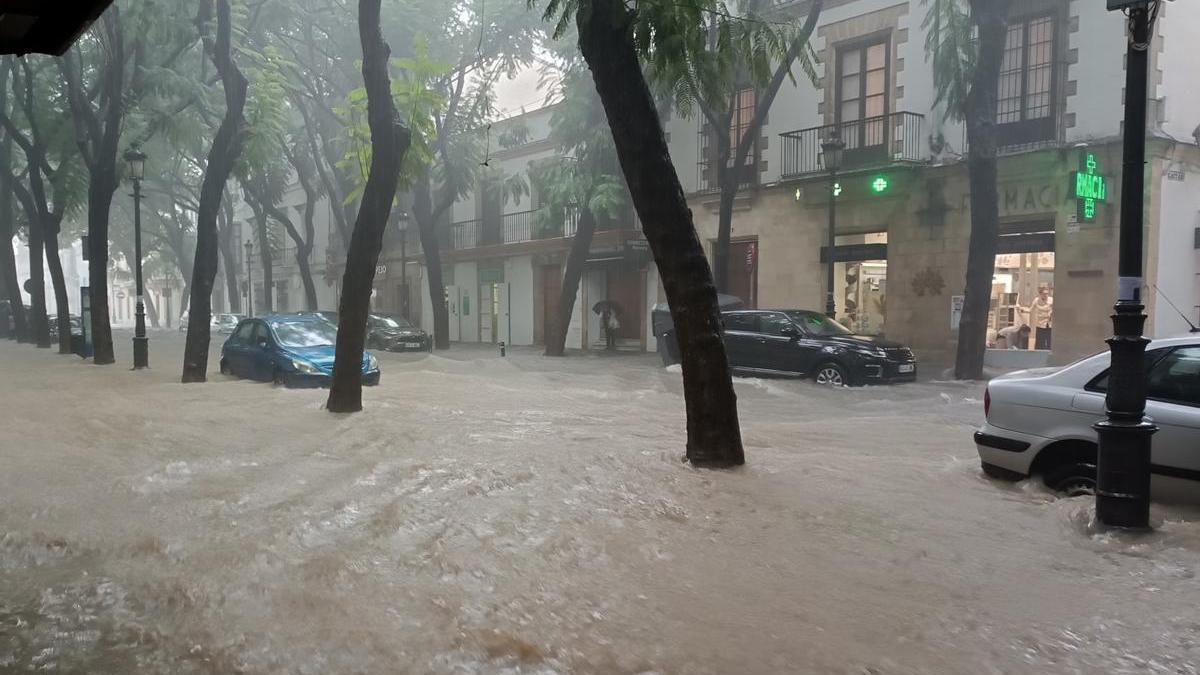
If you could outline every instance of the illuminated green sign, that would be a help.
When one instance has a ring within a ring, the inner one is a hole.
[[[882,194],[887,192],[890,187],[890,181],[888,177],[884,175],[874,176],[870,184],[871,191],[875,194]]]
[[[833,188],[833,196],[836,197],[840,196],[843,190],[842,186],[840,182],[835,182]]]
[[[1073,173],[1073,192],[1077,201],[1077,219],[1082,222],[1090,222],[1095,220],[1098,203],[1107,202],[1107,181],[1106,177],[1097,173],[1098,164],[1094,153],[1086,152],[1081,156],[1079,170]]]

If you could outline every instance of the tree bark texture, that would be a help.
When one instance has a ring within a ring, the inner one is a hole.
[[[589,208],[582,208],[580,212],[576,233],[572,240],[564,271],[558,308],[558,315],[552,319],[552,325],[547,326],[547,334],[545,355],[550,356],[563,356],[565,352],[565,342],[585,265],[596,227],[595,216]],[[584,307],[581,309],[585,322],[589,308]]]
[[[400,120],[392,98],[388,69],[390,48],[383,38],[380,27],[380,0],[359,0],[359,31],[363,54],[362,69],[367,98],[369,127],[371,131],[372,155],[368,176],[349,244],[339,309],[339,321],[332,382],[326,408],[332,412],[355,412],[362,410],[362,371],[368,311],[376,267],[394,199],[402,161],[410,143],[410,132]]]
[[[437,231],[438,218],[434,211],[431,193],[432,188],[428,172],[418,180],[413,196],[413,213],[417,224],[424,257],[434,325],[434,347],[441,350],[449,349],[449,313],[440,254],[440,241]]]
[[[28,255],[30,263],[30,286],[32,323],[34,342],[38,348],[49,348],[51,344],[46,306],[44,265],[44,241],[41,227],[32,219],[29,226],[28,247]]]
[[[213,140],[203,178],[197,216],[197,240],[190,297],[189,319],[182,376],[183,383],[206,381],[210,339],[211,297],[218,266],[217,216],[222,204],[224,190],[244,143],[244,111],[248,82],[231,57],[231,20],[228,0],[215,0],[217,20],[216,38],[209,36],[206,25],[212,14],[214,0],[202,0],[197,22],[204,37],[205,49],[217,70],[223,85],[226,108],[224,117]]]
[[[246,194],[252,198],[247,200],[254,214],[255,232],[258,242],[259,264],[262,273],[263,285],[261,292],[255,292],[253,296],[261,307],[264,313],[273,312],[273,259],[267,217],[262,205],[248,190]],[[252,307],[252,311],[258,312]],[[248,280],[252,283],[252,279]]]
[[[732,235],[732,224],[734,205],[741,188],[740,171],[760,135],[770,109],[793,64],[807,45],[822,12],[824,0],[815,0],[810,8],[803,27],[776,68],[766,87],[758,92],[753,115],[735,147],[731,147],[728,134],[741,83],[735,83],[724,112],[718,113],[710,109],[704,111],[711,125],[716,119],[722,126],[715,129],[718,150],[716,166],[720,194],[718,214],[718,235],[713,251],[714,270],[717,289],[721,292],[728,292],[729,251]]]
[[[687,459],[695,465],[726,467],[744,463],[736,401],[722,337],[722,329],[712,274],[696,231],[681,184],[673,166],[652,95],[644,78],[633,43],[631,15],[621,0],[590,0],[580,3],[576,16],[580,49],[589,66],[609,123],[620,163],[668,297],[680,349],[687,414]]]
[[[109,219],[112,200],[118,184],[117,155],[126,94],[124,73],[126,58],[119,9],[112,6],[102,17],[100,23],[104,34],[106,61],[100,73],[98,113],[83,88],[78,55],[70,51],[59,63],[66,84],[67,96],[76,130],[76,139],[89,172],[88,200],[89,290],[91,298],[91,322],[93,345],[93,362],[98,365],[115,363],[108,297]]]
[[[21,294],[12,244],[14,235],[13,191],[15,180],[10,171],[12,156],[12,138],[6,134],[0,141],[0,176],[0,288],[5,293],[0,298],[9,300],[14,333],[11,337],[23,342],[29,339],[27,319]],[[0,111],[8,111],[7,81],[13,58],[6,58],[4,65],[0,70]],[[8,331],[8,326],[3,326],[4,331]]]
[[[69,300],[61,260],[57,232],[55,231],[44,237],[43,246],[54,292],[55,297],[59,354],[72,354]]]
[[[296,171],[297,178],[305,194],[303,221],[304,231],[302,237],[288,218],[283,221],[297,248],[297,262],[304,286],[306,309],[310,311],[319,310],[316,287],[311,270],[311,258],[315,235],[315,211],[319,196],[309,171],[310,167],[294,154],[289,152],[289,159]]]
[[[240,242],[233,242],[232,238],[231,215],[231,209],[228,204],[228,200],[223,200],[222,216],[218,229],[218,245],[221,265],[224,271],[226,292],[231,313],[241,313],[241,294],[239,284],[240,265],[235,251]]]
[[[958,379],[978,380],[983,377],[987,325],[999,231],[999,207],[997,177],[997,144],[996,121],[999,78],[1007,31],[1008,0],[971,0],[971,14],[979,34],[979,50],[965,109],[969,149],[968,162],[971,222],[963,309],[959,328],[954,377]]]

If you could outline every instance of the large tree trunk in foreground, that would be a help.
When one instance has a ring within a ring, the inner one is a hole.
[[[654,101],[642,73],[632,40],[631,17],[622,0],[593,0],[581,3],[576,16],[580,49],[589,66],[608,119],[620,163],[668,297],[680,349],[687,414],[687,459],[696,465],[731,466],[744,463],[736,401],[725,351],[713,278],[669,153]]]
[[[210,339],[211,297],[218,266],[217,215],[221,207],[225,186],[241,150],[244,138],[244,112],[248,82],[231,58],[231,25],[228,0],[216,0],[217,30],[215,41],[207,35],[205,25],[211,15],[212,6],[208,0],[202,0],[197,22],[204,34],[205,47],[220,76],[225,94],[226,112],[213,140],[202,184],[197,216],[197,240],[190,297],[189,318],[182,376],[183,383],[206,381]]]
[[[41,229],[35,222],[31,221],[29,226],[28,247],[28,253],[30,264],[30,286],[32,322],[34,342],[38,348],[51,348],[44,282],[44,242]]]
[[[437,219],[433,212],[430,180],[427,172],[418,182],[413,194],[413,211],[417,224],[424,257],[434,325],[434,349],[449,350],[449,315],[440,254],[440,241],[437,234]]]
[[[956,379],[982,380],[985,353],[987,324],[998,243],[999,223],[996,117],[999,76],[1006,38],[1006,22],[1009,0],[971,0],[972,17],[979,30],[979,51],[965,110],[969,149],[968,174],[970,189],[971,228],[967,265],[965,295],[959,330],[955,367]]]
[[[372,154],[368,177],[348,249],[339,310],[339,322],[332,383],[326,407],[332,412],[356,412],[362,409],[362,364],[366,334],[367,316],[376,267],[395,194],[401,165],[410,143],[410,133],[400,120],[392,98],[388,68],[390,49],[382,36],[380,25],[380,0],[359,0],[359,31],[363,52],[362,69],[368,104],[368,121],[371,132]]]
[[[46,237],[43,243],[45,254],[55,296],[59,354],[72,354],[69,300],[61,260],[56,230],[50,236]]]
[[[547,327],[545,356],[563,356],[565,352],[565,342],[586,260],[590,249],[596,225],[594,215],[590,209],[584,208],[580,210],[576,233],[573,239],[566,263],[562,281],[558,315],[552,319],[553,324]],[[582,307],[583,320],[587,320],[588,307]]]

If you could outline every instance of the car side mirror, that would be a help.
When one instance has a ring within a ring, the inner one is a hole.
[[[801,336],[801,333],[799,329],[793,326],[786,326],[782,328],[781,333],[782,335],[793,338],[797,338]]]

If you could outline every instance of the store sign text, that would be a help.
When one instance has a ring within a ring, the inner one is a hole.
[[[1080,159],[1080,169],[1073,174],[1073,193],[1077,202],[1077,217],[1079,221],[1088,222],[1094,221],[1098,203],[1107,202],[1107,181],[1106,177],[1097,173],[1098,163],[1094,154],[1090,152],[1084,152]]]

